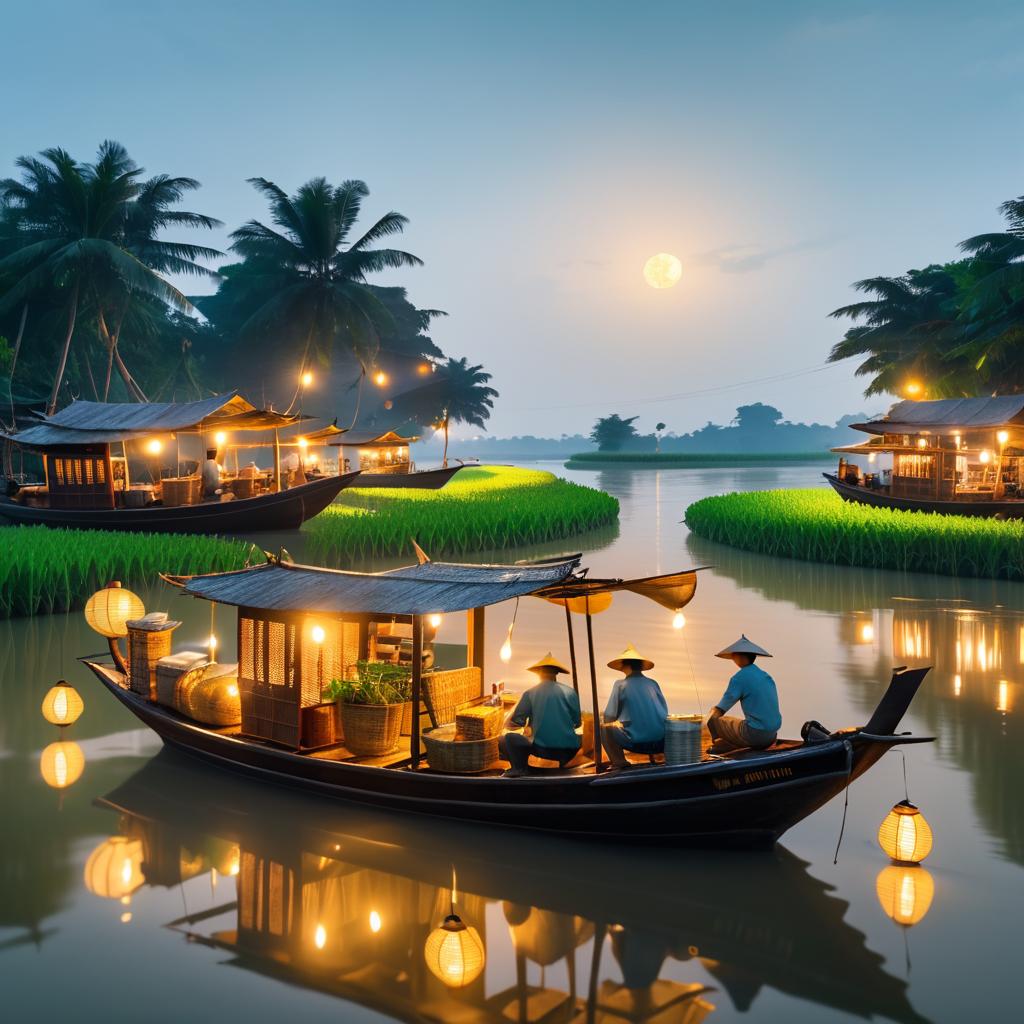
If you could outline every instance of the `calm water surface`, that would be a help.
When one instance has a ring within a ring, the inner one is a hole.
[[[5,1020],[30,1021],[410,1020],[571,1022],[828,1021],[863,1019],[958,1021],[1004,1014],[1018,1003],[1019,925],[1024,916],[1024,759],[1020,713],[1024,710],[1024,589],[1018,585],[827,568],[746,555],[690,537],[679,521],[690,500],[726,490],[813,485],[821,467],[564,473],[612,492],[623,505],[619,527],[579,541],[594,574],[635,575],[706,565],[682,635],[671,628],[671,614],[628,594],[594,622],[601,664],[632,642],[657,662],[655,671],[675,711],[705,710],[720,695],[730,667],[712,656],[742,630],[772,651],[788,735],[810,717],[834,727],[864,722],[895,665],[935,665],[904,726],[939,740],[906,752],[910,794],[935,828],[935,851],[911,882],[902,879],[905,912],[924,917],[911,929],[886,917],[875,889],[887,862],[873,839],[880,819],[903,794],[903,758],[892,753],[852,788],[838,866],[832,862],[844,807],[837,799],[789,833],[775,854],[683,853],[563,842],[388,815],[262,788],[163,752],[74,660],[103,646],[77,614],[0,623],[0,821],[0,976]],[[529,599],[520,605],[510,668],[496,660],[512,606],[488,611],[489,677],[521,687],[526,664],[547,650],[568,657],[559,610]],[[40,777],[40,751],[57,736],[38,714],[43,692],[62,675],[79,687],[87,709],[71,733],[86,754],[83,776],[61,794]],[[448,987],[427,969],[423,948],[451,905],[454,870],[456,910],[476,931],[484,960],[479,976],[461,990]],[[156,587],[144,593],[148,609],[165,609],[185,622],[177,637],[197,642],[209,632],[209,607]],[[261,538],[302,557],[302,535]],[[439,639],[460,643],[462,625],[451,616]],[[567,550],[556,546],[515,553],[516,558]],[[599,671],[602,698],[615,676]]]

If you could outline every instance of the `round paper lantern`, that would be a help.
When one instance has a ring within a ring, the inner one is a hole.
[[[883,851],[897,863],[917,864],[927,857],[933,846],[932,830],[918,808],[906,799],[895,805],[883,821],[878,831],[878,841]]]
[[[143,849],[141,840],[133,840],[123,836],[113,836],[98,845],[88,858],[84,870],[85,887],[93,894],[102,898],[121,900],[129,896],[143,884],[144,878],[142,871]]]
[[[110,639],[118,638],[127,636],[127,622],[143,617],[145,613],[144,604],[138,596],[118,584],[109,586],[98,591],[89,598],[84,609],[84,615],[89,626],[99,634]]]
[[[41,706],[43,717],[51,724],[62,727],[70,725],[77,721],[84,708],[84,703],[78,692],[66,680],[61,680],[50,689],[45,696]]]
[[[43,750],[40,761],[40,772],[45,783],[55,789],[64,789],[75,783],[83,774],[85,762],[84,753],[79,745],[72,741],[58,741],[50,744]]]
[[[881,871],[876,881],[876,892],[883,911],[898,924],[905,927],[911,927],[920,922],[929,911],[934,895],[934,880],[928,871],[921,866],[889,865]]]
[[[431,972],[449,988],[461,988],[470,984],[479,977],[485,966],[485,952],[483,943],[476,929],[466,926],[456,914],[449,914],[442,925],[431,932],[426,941],[424,949],[425,961]]]

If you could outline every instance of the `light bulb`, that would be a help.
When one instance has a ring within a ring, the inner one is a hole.
[[[674,616],[672,624],[674,629],[679,630],[683,629],[686,623],[685,617],[682,611],[677,611]]]
[[[309,371],[305,371],[307,372],[302,373],[300,380],[303,387],[309,387],[313,382],[313,374]]]
[[[208,639],[208,646],[212,654],[216,649],[218,645],[218,640],[215,635],[211,634]]]
[[[152,439],[147,443],[146,448],[148,453],[155,456],[160,454],[163,449],[163,443],[158,439]]]
[[[376,910],[370,911],[369,920],[369,925],[370,929],[374,934],[379,933],[382,927],[382,920],[380,915]]]
[[[308,447],[308,440],[304,437],[300,437],[297,442],[300,449],[304,449]]]
[[[990,460],[990,453],[986,450],[982,450],[979,454],[979,459],[982,464],[987,464]]]
[[[1008,432],[1004,430],[1001,430],[996,434],[999,445],[1005,445],[1009,438]]]
[[[321,923],[316,926],[314,937],[314,943],[317,949],[321,950],[325,947],[327,939],[327,934],[324,925]]]
[[[225,432],[221,431],[216,432],[214,437],[216,446],[219,448],[224,446],[227,440],[227,436]]]
[[[325,639],[325,631],[321,626],[317,625],[312,628],[311,635],[314,642],[321,645]]]
[[[376,385],[382,387],[386,384],[388,379],[386,374],[382,371],[377,371],[374,375],[373,379]]]
[[[429,614],[428,621],[430,626],[435,629],[439,628],[443,620],[443,616],[437,613]]]

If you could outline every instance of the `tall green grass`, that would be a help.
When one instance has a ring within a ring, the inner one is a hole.
[[[204,536],[143,534],[97,531],[54,530],[41,526],[0,526],[0,618],[59,612],[81,607],[93,592],[116,578],[129,587],[152,583],[159,572],[190,573],[235,569],[244,565],[252,547],[244,542]]]
[[[1008,521],[871,508],[845,502],[832,492],[818,489],[734,493],[701,499],[687,508],[684,521],[694,534],[739,548],[775,556],[834,564],[930,573],[954,576],[1024,580],[1024,521]]]
[[[592,466],[617,465],[634,465],[647,468],[674,467],[712,468],[733,466],[816,461],[835,461],[835,456],[828,452],[816,451],[810,452],[756,453],[729,452],[719,453],[588,452],[573,454],[565,464],[567,468],[588,468]]]
[[[615,522],[619,508],[617,500],[602,491],[564,481],[547,472],[495,466],[463,469],[441,490],[354,488],[343,491],[337,502],[305,525],[314,561],[348,565],[374,557],[412,554],[411,538],[432,556],[463,554],[467,552],[512,547],[562,539]]]

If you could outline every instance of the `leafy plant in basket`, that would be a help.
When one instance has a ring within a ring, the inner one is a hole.
[[[357,663],[357,677],[354,681],[333,679],[324,688],[323,696],[326,701],[360,705],[387,705],[404,703],[411,698],[411,671],[409,667],[380,662],[362,660]]]

